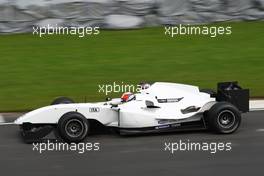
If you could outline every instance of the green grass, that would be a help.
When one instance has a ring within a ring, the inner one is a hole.
[[[63,95],[71,97],[78,101],[84,101],[84,96],[89,101],[99,101],[105,99],[105,95],[98,92],[98,84],[112,84],[113,82],[135,84],[141,81],[164,81],[177,82],[198,85],[204,88],[215,88],[218,81],[238,80],[243,86],[251,89],[251,96],[263,96],[264,79],[264,22],[237,22],[235,23],[221,23],[216,25],[232,26],[232,35],[213,38],[206,36],[177,36],[173,38],[164,35],[164,28],[150,28],[135,30],[111,31],[101,31],[100,35],[81,38],[74,36],[45,36],[40,38],[31,34],[5,35],[0,35],[0,111],[15,111],[32,109],[49,104],[55,97]]]

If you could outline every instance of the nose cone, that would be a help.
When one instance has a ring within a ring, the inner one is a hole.
[[[48,107],[44,107],[37,109],[29,112],[21,116],[13,122],[16,124],[20,125],[27,122],[32,123],[36,121],[36,119],[40,118],[39,117],[39,113],[40,114],[47,110],[48,109],[50,108]]]
[[[24,117],[27,115],[23,115],[21,116],[14,121],[15,124],[20,125],[25,121],[23,120],[27,117]]]

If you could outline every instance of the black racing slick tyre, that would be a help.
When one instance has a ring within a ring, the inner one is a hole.
[[[56,99],[52,101],[51,105],[62,104],[68,104],[73,103],[75,102],[71,99],[67,97],[60,97],[56,98]]]
[[[228,134],[232,133],[236,131],[240,125],[241,121],[241,114],[237,108],[233,105],[227,102],[219,102],[217,103],[211,107],[207,114],[207,117],[209,129],[217,133]]]
[[[63,140],[69,143],[77,143],[83,141],[87,135],[89,130],[89,124],[87,119],[81,114],[77,112],[69,112],[65,114],[59,119],[58,126],[57,125],[59,135],[60,135]]]

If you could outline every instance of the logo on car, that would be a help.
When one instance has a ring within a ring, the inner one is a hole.
[[[91,107],[90,109],[89,107],[89,112],[100,112],[100,108],[98,107]]]

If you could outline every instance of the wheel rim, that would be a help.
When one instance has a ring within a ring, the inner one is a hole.
[[[82,135],[84,131],[84,124],[82,123],[83,122],[77,119],[72,119],[68,121],[65,126],[65,130],[67,135],[73,138],[74,138],[78,137]]]
[[[235,124],[236,118],[235,114],[231,111],[229,110],[225,110],[221,112],[220,111],[220,115],[219,113],[217,120],[218,118],[218,123],[221,127],[225,128],[229,128],[233,126]]]

